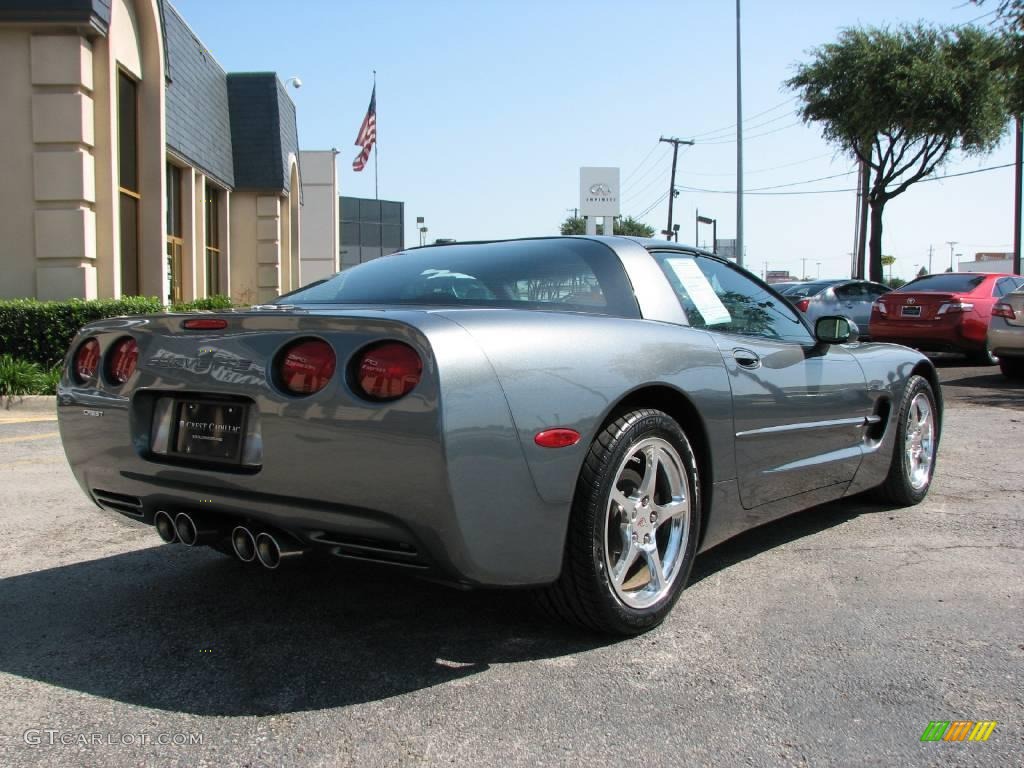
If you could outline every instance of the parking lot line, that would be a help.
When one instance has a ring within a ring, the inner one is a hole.
[[[58,420],[56,415],[15,416],[6,415],[0,412],[0,425],[54,421]]]
[[[43,439],[58,436],[59,432],[49,432],[40,434],[6,438],[0,438],[0,443],[10,443],[35,440]]]

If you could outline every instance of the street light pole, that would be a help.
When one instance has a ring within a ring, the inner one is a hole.
[[[946,243],[950,248],[950,272],[954,272],[954,247],[959,241],[946,241]]]
[[[740,0],[736,0],[736,93],[737,115],[736,125],[737,137],[737,186],[736,209],[736,263],[741,267],[744,263],[743,208],[744,191],[743,186],[743,131],[742,108],[741,45]]]
[[[821,280],[820,279],[820,269],[821,263],[819,260],[817,263],[816,261],[817,269],[817,279]]]

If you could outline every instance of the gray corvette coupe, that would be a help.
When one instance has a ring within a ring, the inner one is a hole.
[[[855,328],[843,317],[820,317],[813,328],[783,299],[753,275],[711,254],[661,241],[590,237],[554,237],[419,248],[366,263],[263,306],[215,314],[166,314],[103,320],[84,327],[69,350],[58,399],[60,431],[68,460],[82,489],[97,505],[154,527],[165,542],[211,546],[242,561],[275,568],[286,560],[318,553],[397,566],[463,586],[536,588],[540,605],[558,617],[607,633],[636,634],[657,625],[678,600],[697,554],[750,527],[827,501],[871,490],[893,505],[912,505],[924,499],[933,477],[943,404],[930,360],[903,346],[856,343]]]

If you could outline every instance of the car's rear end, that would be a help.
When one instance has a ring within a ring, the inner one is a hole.
[[[1014,378],[1024,378],[1024,290],[1004,295],[993,307],[989,331],[989,346],[993,354],[998,357],[1003,373]]]
[[[504,560],[500,549],[519,546],[512,536],[492,543],[470,534],[487,511],[465,522],[479,502],[465,484],[453,490],[444,422],[466,420],[460,409],[475,408],[483,422],[513,437],[503,457],[509,476],[532,488],[498,385],[466,370],[475,355],[471,339],[455,324],[433,313],[410,310],[332,312],[272,309],[197,316],[171,315],[111,319],[86,326],[71,347],[58,398],[59,426],[66,454],[78,482],[96,505],[156,527],[165,540],[214,546],[245,559],[275,566],[286,556],[318,552],[435,572],[440,577],[468,583],[514,583],[525,580],[521,564]],[[553,514],[533,496],[522,494],[517,503],[520,524]],[[443,414],[441,392],[444,377],[455,402]],[[491,468],[468,456],[461,469],[480,472]],[[494,514],[507,513],[497,502]]]
[[[923,277],[885,295],[876,300],[872,308],[869,329],[871,338],[876,341],[902,344],[926,351],[957,352],[975,355],[985,354],[988,322],[992,304],[991,291],[992,276],[967,273],[950,273]]]

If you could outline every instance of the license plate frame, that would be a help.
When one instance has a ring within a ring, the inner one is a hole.
[[[174,400],[172,422],[173,428],[171,438],[168,442],[168,455],[192,461],[237,465],[241,463],[247,430],[248,406],[237,402],[200,398],[181,397]]]
[[[906,305],[901,308],[901,317],[921,317],[921,307],[918,305]]]

